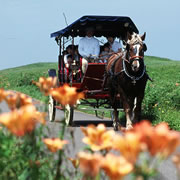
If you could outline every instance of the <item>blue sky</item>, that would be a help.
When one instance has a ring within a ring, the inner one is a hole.
[[[0,69],[4,69],[39,62],[57,62],[58,48],[53,38],[50,38],[50,33],[54,32],[63,28],[66,26],[63,14],[65,12],[68,24],[70,24],[79,18],[84,15],[100,15],[129,16],[139,29],[140,34],[146,33],[146,42],[148,49],[145,55],[148,55],[169,58],[173,60],[180,60],[179,46],[180,38],[180,14],[179,10],[180,4],[180,0],[153,0],[149,1],[141,0],[113,0],[109,1],[101,0],[92,0],[90,1],[80,0],[15,0],[0,0]]]

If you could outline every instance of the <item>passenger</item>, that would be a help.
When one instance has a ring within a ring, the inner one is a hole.
[[[115,37],[109,36],[107,38],[108,43],[109,41],[110,47],[110,52],[115,52],[115,53],[123,51],[122,50],[122,46],[120,42],[116,41],[115,42]]]
[[[94,36],[94,28],[92,27],[88,27],[86,30],[86,36],[80,39],[78,49],[79,53],[82,57],[82,71],[84,75],[86,71],[88,66],[88,62],[91,62],[93,60],[95,61],[98,57],[100,52],[100,48],[99,41],[95,38],[94,38],[93,34]]]
[[[72,64],[73,60],[78,61],[79,60],[78,56],[75,52],[75,46],[74,45],[70,45],[66,48],[67,54],[64,55],[64,63],[66,68],[70,68],[71,64]]]
[[[101,61],[99,62],[106,63],[107,63],[108,58],[110,57],[112,53],[110,53],[110,45],[108,42],[104,44],[103,49],[103,50],[100,55],[100,59]]]
[[[74,45],[70,45],[66,48],[67,54],[64,55],[65,72],[65,77],[66,81],[71,80],[72,80],[72,64],[75,60],[76,65],[78,61],[79,63],[79,59],[78,55],[76,55],[75,51],[75,47]]]

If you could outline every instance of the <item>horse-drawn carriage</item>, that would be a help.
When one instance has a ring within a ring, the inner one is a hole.
[[[50,37],[54,37],[59,47],[58,67],[58,71],[56,74],[56,70],[52,69],[49,70],[49,76],[58,76],[58,85],[61,86],[67,82],[70,86],[77,87],[78,91],[83,91],[85,94],[85,99],[81,100],[81,104],[87,105],[95,111],[97,116],[99,111],[106,111],[115,112],[116,114],[112,113],[111,119],[114,123],[118,111],[122,108],[122,104],[120,100],[119,102],[120,97],[118,92],[116,93],[115,98],[116,103],[115,110],[111,100],[110,103],[110,96],[113,92],[109,92],[109,88],[106,84],[107,79],[105,75],[107,71],[107,63],[100,63],[96,62],[88,64],[87,72],[82,76],[81,63],[81,57],[78,62],[74,61],[72,62],[71,71],[67,79],[67,73],[69,73],[66,67],[65,67],[63,54],[66,44],[69,44],[71,39],[71,44],[74,45],[77,38],[85,36],[85,29],[90,26],[95,28],[94,36],[101,39],[98,40],[103,44],[104,38],[110,36],[115,37],[120,39],[126,43],[128,34],[138,33],[138,29],[133,22],[129,17],[115,16],[84,16],[79,19],[65,28],[59,31],[52,33]],[[68,125],[72,125],[73,123],[74,106],[66,105],[64,108],[65,120]],[[50,121],[54,121],[56,110],[58,107],[55,100],[50,96],[49,103],[49,117]],[[130,80],[136,82],[138,77],[142,80],[145,73],[141,75],[136,78],[135,72],[132,77],[128,74],[126,69],[121,70],[124,71]],[[134,60],[144,58],[137,54],[137,48],[136,53],[132,58]],[[114,127],[117,129],[117,122]],[[115,60],[116,62],[118,58],[116,56]],[[125,64],[128,62],[122,62]],[[116,66],[114,64],[110,66]]]

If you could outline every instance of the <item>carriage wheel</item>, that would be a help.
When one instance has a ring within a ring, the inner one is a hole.
[[[75,107],[73,107],[68,104],[68,105],[65,106],[64,113],[66,125],[72,125],[73,123],[73,122],[74,108]]]
[[[56,102],[51,95],[50,97],[49,95],[48,109],[48,111],[49,121],[53,122],[55,119],[56,110],[55,105],[56,107]]]

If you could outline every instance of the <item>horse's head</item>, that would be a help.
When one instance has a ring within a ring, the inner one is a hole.
[[[147,49],[146,45],[142,42],[145,40],[146,33],[143,34],[145,35],[140,36],[139,34],[133,33],[132,35],[128,33],[128,38],[126,47],[127,53],[127,59],[129,62],[131,66],[132,71],[137,72],[138,72],[142,64],[143,66],[144,64],[144,53]]]

